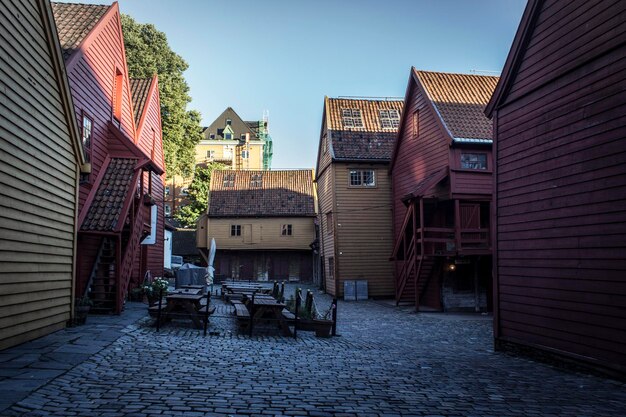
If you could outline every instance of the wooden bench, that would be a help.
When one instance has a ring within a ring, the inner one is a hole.
[[[203,306],[203,307],[199,309],[199,314],[203,315],[206,314],[207,310],[207,306]],[[211,315],[215,312],[216,308],[216,306],[210,306],[209,309],[208,314]]]
[[[286,321],[291,322],[295,321],[295,316],[292,312],[285,308],[285,309],[282,310],[282,314]]]

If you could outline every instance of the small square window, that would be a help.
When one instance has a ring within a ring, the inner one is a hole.
[[[215,133],[214,135],[213,133],[209,135],[210,139],[215,139]]]
[[[223,183],[223,187],[234,187],[235,178],[235,174],[233,173],[229,173],[224,175]]]
[[[230,125],[229,126],[232,124],[232,120],[230,119],[226,119],[226,125]]]
[[[241,236],[241,225],[231,225],[231,229],[230,236],[233,237]]]
[[[292,236],[293,230],[293,228],[291,224],[283,224],[281,228],[281,235],[284,236]]]
[[[464,169],[487,170],[487,154],[483,153],[461,153],[461,168]]]
[[[232,133],[225,133],[225,135],[224,135],[226,140],[231,140],[232,138]]]
[[[209,159],[213,159],[215,156],[215,151],[213,150],[207,150],[206,153],[206,158]]]
[[[253,187],[261,187],[262,185],[262,174],[253,174],[251,177],[250,186]]]
[[[361,111],[360,109],[347,108],[343,108],[341,114],[342,112],[342,121],[344,127],[351,127],[362,128],[363,126]]]
[[[399,114],[397,110],[393,109],[387,109],[383,110],[379,110],[379,117],[381,128],[386,129],[397,129],[399,125]]]

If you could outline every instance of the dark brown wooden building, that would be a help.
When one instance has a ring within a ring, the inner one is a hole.
[[[529,0],[496,90],[486,110],[494,123],[496,209],[494,215],[495,338],[497,347],[523,346],[573,358],[624,375],[626,371],[626,21],[626,2],[619,0],[585,1]]]
[[[413,303],[417,309],[485,311],[491,309],[491,254],[489,217],[492,194],[492,124],[484,114],[484,108],[495,88],[499,77],[422,71],[411,68],[398,136],[393,153],[390,170],[392,184],[395,275],[396,303]]]

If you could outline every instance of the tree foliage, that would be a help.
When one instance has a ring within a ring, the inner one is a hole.
[[[191,100],[189,93],[189,88],[183,76],[183,72],[187,69],[188,65],[183,58],[170,49],[164,33],[158,30],[151,24],[140,24],[129,16],[123,14],[121,18],[129,75],[133,78],[151,78],[154,74],[158,74],[165,159],[168,176],[179,175],[187,177],[193,172],[195,157],[194,147],[202,138],[199,112],[192,110],[187,111],[187,105]]]
[[[228,166],[220,163],[212,163],[205,166],[200,165],[196,167],[193,180],[188,189],[188,194],[189,204],[179,209],[175,215],[176,220],[187,227],[194,227],[198,218],[207,211],[209,186],[212,172],[215,170],[228,169]]]

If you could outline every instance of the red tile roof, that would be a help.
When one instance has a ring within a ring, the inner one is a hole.
[[[66,61],[79,46],[83,40],[90,32],[96,24],[108,10],[112,6],[102,5],[95,5],[64,3],[51,3],[54,17],[56,23],[60,44],[63,51],[64,58]]]
[[[363,99],[331,98],[326,98],[325,108],[326,114],[327,130],[346,130],[364,132],[397,132],[397,128],[389,128],[385,129],[381,125],[379,114],[379,110],[397,110],[400,115],[403,107],[403,100],[385,100]],[[360,109],[363,123],[363,127],[345,127],[343,123],[342,113],[342,109]]]
[[[112,158],[101,181],[98,186],[96,194],[92,202],[88,212],[81,226],[81,230],[86,231],[114,231],[118,223],[125,200],[131,187],[136,165],[139,160],[130,158]]]
[[[326,123],[331,143],[333,159],[358,160],[378,160],[385,161],[390,160],[397,134],[397,127],[383,127],[380,118],[380,110],[396,110],[400,116],[403,106],[403,100],[345,99],[341,98],[326,98],[325,103]],[[343,126],[342,109],[359,109],[363,123],[363,127]]]
[[[136,125],[138,125],[144,110],[146,104],[148,99],[148,95],[152,81],[152,78],[140,79],[136,79],[132,78],[134,79],[130,79],[130,84],[133,106],[135,121]]]
[[[422,71],[415,70],[415,74],[426,91],[428,98],[432,101],[453,138],[460,140],[467,139],[492,140],[492,122],[484,115],[484,110],[498,82],[499,77],[478,75],[445,73]]]
[[[208,213],[209,217],[266,217],[289,216],[315,216],[313,177],[313,170],[253,171],[217,170],[212,173],[210,188]],[[256,186],[252,183],[257,179]]]

